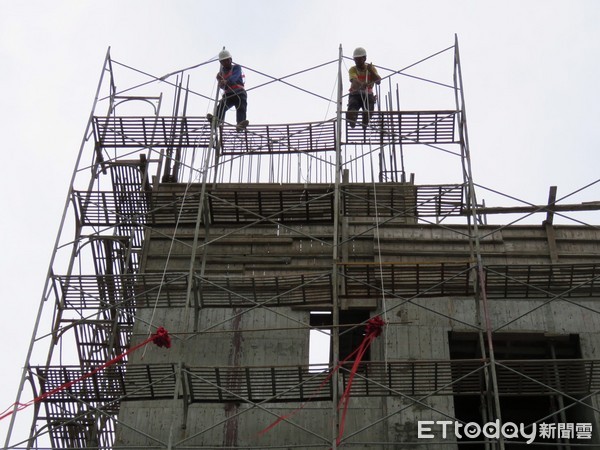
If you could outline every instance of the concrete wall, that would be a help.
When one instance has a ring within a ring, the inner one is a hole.
[[[169,362],[195,366],[247,366],[304,365],[308,363],[309,329],[299,329],[309,323],[309,310],[286,307],[245,309],[225,308],[207,308],[199,310],[181,305],[173,308],[140,308],[137,313],[134,336],[138,342],[147,336],[149,323],[165,326],[175,338],[172,350],[150,350],[143,358],[134,355],[129,362],[146,364]],[[261,404],[257,406],[241,403],[216,404],[194,403],[185,408],[181,399],[171,400],[123,401],[119,418],[127,425],[119,425],[116,448],[134,445],[151,447],[157,443],[149,436],[156,436],[162,445],[169,441],[187,446],[261,446],[306,444],[329,449],[326,439],[331,439],[333,407],[329,401],[310,402],[291,419],[301,427],[282,423],[262,437],[257,434],[275,419],[275,415],[289,413],[300,405],[296,403]],[[328,271],[333,268],[332,223],[281,225],[263,224],[247,227],[232,225],[213,225],[208,235],[200,228],[200,242],[212,242],[198,249],[195,268],[207,275],[268,276]],[[449,360],[448,332],[453,331],[475,331],[481,322],[477,302],[471,297],[404,298],[378,298],[374,313],[384,314],[390,324],[372,346],[372,360]],[[468,228],[464,226],[409,225],[389,221],[376,228],[373,219],[344,218],[341,234],[345,240],[339,256],[346,262],[375,262],[380,254],[384,262],[408,263],[470,261],[472,254]],[[345,436],[352,442],[362,442],[365,448],[379,448],[377,442],[397,442],[397,448],[423,448],[425,443],[416,439],[417,420],[444,420],[454,415],[453,396],[436,396],[418,401],[399,395],[387,397],[357,397],[352,399],[346,423]],[[542,226],[516,226],[500,229],[484,225],[480,230],[481,253],[485,264],[550,264],[550,245],[556,245],[560,263],[597,261],[600,254],[600,231],[583,227],[555,227],[556,243],[550,242]],[[580,334],[583,358],[596,358],[600,349],[600,318],[595,298],[577,299],[576,304],[557,299],[514,299],[490,299],[490,319],[493,327],[505,326],[502,331]],[[167,225],[147,230],[143,260],[144,272],[188,271],[194,227],[188,224],[175,229]],[[452,449],[451,441],[445,441],[438,448]],[[203,255],[207,265],[202,270]]]

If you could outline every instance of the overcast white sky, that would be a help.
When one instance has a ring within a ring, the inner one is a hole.
[[[235,60],[278,77],[336,58],[341,43],[347,56],[355,46],[365,46],[373,63],[399,69],[453,44],[455,33],[459,37],[475,181],[537,205],[546,201],[549,185],[557,185],[559,198],[600,178],[598,149],[600,133],[600,2],[593,0],[505,0],[501,2],[478,0],[383,0],[369,3],[355,0],[235,1],[172,0],[92,1],[78,0],[30,1],[0,0],[0,115],[0,131],[3,160],[0,187],[2,212],[0,223],[0,326],[1,333],[0,412],[14,401],[70,179],[92,103],[106,50],[110,45],[113,58],[144,71],[160,75],[207,60],[225,45],[232,51]],[[573,203],[600,199],[597,187],[569,200]],[[291,107],[284,100],[272,108],[276,124],[279,112]],[[249,119],[259,106],[258,94],[250,100]],[[4,439],[9,419],[0,422],[0,445]],[[26,388],[22,401],[31,399],[31,391]],[[313,120],[323,120],[323,111],[318,111]],[[209,96],[214,80],[206,84]]]

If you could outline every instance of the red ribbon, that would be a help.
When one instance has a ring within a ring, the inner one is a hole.
[[[368,320],[365,331],[365,336],[359,347],[345,360],[348,360],[351,356],[356,355],[348,380],[346,388],[341,397],[338,405],[338,409],[343,406],[342,416],[340,420],[339,431],[336,441],[337,445],[339,445],[344,431],[346,415],[349,403],[352,384],[357,371],[364,355],[372,343],[381,333],[385,322],[378,315]],[[335,368],[339,368],[341,363]]]
[[[171,340],[169,335],[166,329],[162,327],[159,327],[156,332],[156,333],[151,336],[150,339],[153,343],[159,347],[163,347],[170,348],[171,346]],[[147,341],[142,344],[146,345]]]
[[[114,358],[90,372],[75,380],[68,382],[25,403],[16,402],[4,410],[0,415],[0,421],[11,415],[16,411],[20,411],[31,405],[39,402],[44,399],[64,390],[69,388],[73,385],[90,377],[104,369],[120,361],[126,356],[136,350],[152,342],[159,347],[171,348],[171,340],[167,330],[162,327],[159,327],[156,332],[147,339],[139,344],[131,348],[122,354]]]
[[[354,357],[354,362],[349,376],[347,385],[342,395],[338,404],[338,410],[343,407],[342,415],[340,421],[339,432],[335,442],[339,446],[344,432],[346,415],[349,402],[352,383],[363,357],[373,341],[381,334],[385,321],[378,316],[375,316],[367,321],[364,338],[360,345],[349,355],[335,366],[326,378],[321,384],[316,392],[318,393],[329,380],[336,371],[349,360]],[[287,415],[278,417],[278,419],[260,432],[259,435],[263,435],[282,421],[291,417],[304,408],[310,399]]]

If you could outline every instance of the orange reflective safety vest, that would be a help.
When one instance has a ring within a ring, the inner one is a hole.
[[[244,88],[245,77],[239,65],[233,65],[229,71],[224,71],[222,68],[219,73],[227,85],[224,88],[225,93],[229,93],[238,92],[245,89]]]
[[[349,69],[349,77],[351,82],[354,79],[361,83],[368,83],[367,86],[366,91],[369,95],[373,93],[373,86],[375,80],[368,78],[373,76],[365,66],[365,70],[361,70],[354,66]],[[352,93],[356,93],[360,90],[353,90],[351,85],[349,92]],[[377,74],[377,69],[373,66],[372,70]]]

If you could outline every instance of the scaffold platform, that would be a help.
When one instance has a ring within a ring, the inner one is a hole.
[[[100,375],[95,374],[46,399],[48,403],[91,402],[132,401],[183,398],[178,379],[184,380],[187,403],[202,402],[298,402],[330,400],[332,388],[329,370],[319,370],[310,366],[232,367],[188,367],[184,365],[155,363],[120,365],[112,367],[107,373]],[[489,360],[465,360],[373,361],[360,364],[353,381],[352,395],[356,397],[385,396],[419,397],[430,395],[478,395],[485,387],[485,368],[489,367]],[[498,377],[502,380],[500,396],[526,395],[553,395],[559,390],[575,395],[585,395],[600,389],[600,360],[578,359],[574,360],[501,360],[497,362]],[[85,375],[78,366],[48,367],[31,367],[31,377],[38,382],[42,395]],[[342,367],[340,371],[344,390],[349,382],[350,370]]]

